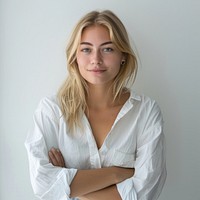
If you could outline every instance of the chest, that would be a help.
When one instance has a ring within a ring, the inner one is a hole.
[[[90,110],[90,113],[88,117],[88,120],[90,124],[92,131],[94,137],[97,144],[97,146],[99,149],[102,145],[105,139],[109,133],[117,117],[119,112],[120,112],[121,106],[118,106],[113,108],[102,110]]]
[[[82,130],[77,131],[76,135],[69,134],[62,134],[66,132],[66,123],[60,124],[58,141],[58,145],[64,157],[67,166],[73,168],[82,169],[97,168],[102,166],[106,167],[115,165],[116,166],[122,166],[131,167],[133,163],[134,158],[136,149],[137,134],[140,129],[137,124],[137,115],[132,112],[128,112],[128,110],[120,109],[118,107],[118,111],[112,112],[108,111],[104,112],[90,112],[90,116],[93,116],[89,122],[88,116],[83,118],[83,123],[87,124],[86,125],[83,133]]]

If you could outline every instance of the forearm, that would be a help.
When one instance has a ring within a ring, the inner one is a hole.
[[[117,167],[107,167],[109,168],[104,168],[88,170],[79,170],[73,180],[70,186],[71,192],[71,197],[83,196],[90,193],[97,191],[99,191],[103,189],[116,184],[130,177],[134,174],[134,169],[128,169]]]
[[[121,200],[120,194],[118,193],[116,185],[112,185],[112,186],[105,188],[101,190],[90,193],[85,195],[81,197],[78,198],[81,200],[100,200],[104,199],[115,200]]]
[[[108,167],[106,168],[95,169],[83,170],[78,170],[75,176],[70,185],[71,194],[69,195],[72,197],[84,196],[84,195],[92,193],[96,191],[99,191],[98,195],[103,195],[103,191],[105,191],[101,189],[107,188],[108,195],[113,192],[112,190],[116,189],[115,187],[108,190],[109,186],[111,186],[123,181],[128,178],[132,177],[134,174],[135,170],[130,168],[112,167]],[[49,155],[50,161],[54,166],[66,167],[64,161],[63,157],[61,153],[58,149],[53,148],[49,151]],[[116,190],[116,194],[118,194],[117,192]],[[90,194],[93,195],[95,194]]]
[[[116,183],[116,177],[114,172],[112,168],[99,168],[101,169],[83,170],[78,170],[78,171],[72,182],[70,186],[71,192],[71,197],[75,197],[84,195],[95,191],[100,190]]]

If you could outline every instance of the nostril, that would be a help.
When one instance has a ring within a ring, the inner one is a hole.
[[[102,63],[102,61],[92,61],[89,63],[97,65],[101,65]]]

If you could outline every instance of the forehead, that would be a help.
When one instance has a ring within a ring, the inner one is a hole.
[[[86,42],[99,41],[97,40],[103,41],[105,40],[110,41],[110,34],[108,28],[102,25],[91,25],[93,26],[86,27],[83,31],[81,37],[81,42],[83,42],[88,41]]]

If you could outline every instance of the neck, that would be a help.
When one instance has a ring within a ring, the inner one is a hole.
[[[87,102],[89,110],[90,109],[103,109],[110,108],[116,106],[120,106],[118,105],[124,104],[124,103],[129,97],[129,92],[124,93],[120,98],[119,101],[117,99],[114,103],[113,100],[114,96],[113,96],[112,92],[109,87],[107,87],[104,85],[89,85],[89,93],[87,97]]]
[[[111,92],[108,87],[107,87],[100,85],[89,85],[89,93],[87,97],[87,103],[89,108],[98,109],[105,108],[109,107],[113,105],[113,96]]]

